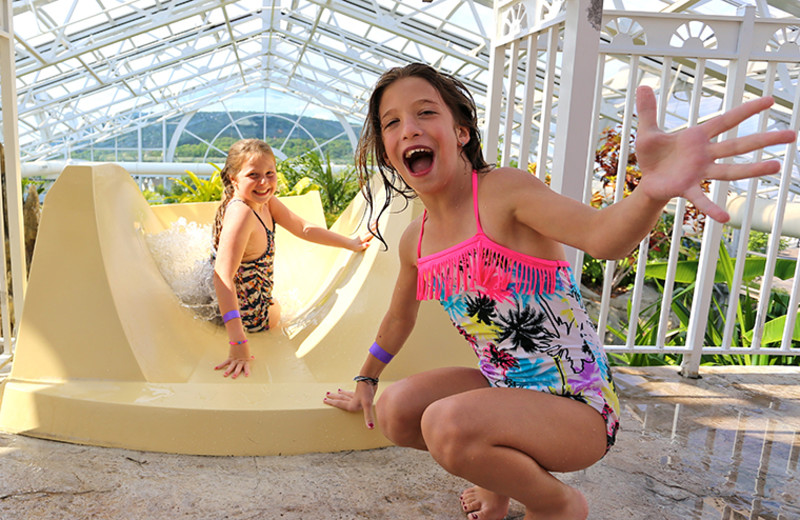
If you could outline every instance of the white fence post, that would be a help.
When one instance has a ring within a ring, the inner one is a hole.
[[[592,119],[597,116],[594,111],[595,90],[602,10],[602,0],[567,0],[562,59],[561,63],[570,65],[561,67],[561,81],[559,86],[555,141],[551,175],[551,188],[557,192],[579,201],[583,200],[584,178],[589,159],[595,146],[591,133]],[[581,270],[581,265],[577,263],[582,256],[573,248],[567,248],[567,259],[577,272]]]
[[[681,376],[692,378],[699,378],[699,367],[705,340],[705,334],[708,324],[708,320],[723,228],[723,224],[708,218],[704,231],[697,275],[697,282],[692,304],[686,339],[686,344],[689,350],[683,358],[681,365]],[[745,8],[739,35],[739,54],[736,60],[731,60],[723,105],[723,110],[729,110],[742,102],[749,58],[749,53],[752,48],[755,19],[755,7],[749,6]],[[729,182],[714,181],[712,185],[711,197],[714,203],[724,208],[727,202]],[[737,127],[721,135],[721,139],[735,138],[738,132]],[[732,294],[738,298],[738,293],[734,287]]]

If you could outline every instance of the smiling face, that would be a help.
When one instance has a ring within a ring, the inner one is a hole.
[[[266,203],[275,194],[277,187],[277,181],[276,166],[274,157],[264,154],[255,154],[244,162],[243,166],[233,178],[234,196],[243,200],[252,206]]]
[[[398,172],[409,185],[417,191],[424,189],[426,184],[436,181],[446,181],[449,175],[471,167],[461,156],[461,147],[470,137],[465,127],[457,126],[449,108],[436,88],[423,78],[411,76],[397,80],[384,90],[379,106],[380,132],[387,162]]]

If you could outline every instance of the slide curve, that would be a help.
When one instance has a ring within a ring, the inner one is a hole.
[[[198,319],[179,300],[158,267],[146,237],[165,231],[179,218],[205,225],[212,221],[217,203],[149,206],[129,174],[117,164],[67,166],[48,193],[44,205],[11,372],[1,389],[0,430],[68,442],[153,451],[211,455],[274,455],[376,448],[390,444],[377,430],[366,430],[362,414],[350,414],[322,404],[324,392],[351,387],[389,303],[398,267],[396,240],[419,209],[413,205],[402,212],[402,200],[381,225],[390,247],[388,252],[377,242],[363,254],[307,243],[278,228],[276,238],[275,283],[297,297],[292,315],[279,329],[248,335],[255,359],[250,377],[233,380],[212,369],[227,355],[227,337],[223,328]],[[423,301],[415,332],[381,377],[380,389],[406,375],[440,366],[475,366],[475,358],[436,303]],[[366,230],[363,197],[358,197],[331,228],[347,235]],[[325,224],[318,193],[281,199],[294,211],[310,221]]]

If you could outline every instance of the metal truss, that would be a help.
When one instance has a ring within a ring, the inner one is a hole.
[[[398,2],[381,0],[312,1],[260,0],[21,0],[13,2],[20,142],[22,160],[67,159],[71,151],[163,121],[179,118],[213,104],[264,89],[278,91],[330,111],[342,121],[360,122],[369,91],[379,75],[390,67],[414,61],[425,61],[465,79],[479,96],[485,91],[483,76],[487,68],[492,15],[491,1]]]
[[[360,126],[371,89],[380,74],[391,67],[421,60],[463,79],[482,109],[487,91],[490,42],[495,30],[492,0],[308,0],[16,0],[12,2],[15,42],[20,152],[23,161],[69,158],[71,153],[155,125],[165,125],[161,156],[168,160],[193,114],[213,104],[223,107],[244,96],[274,91],[327,111],[343,125],[343,134],[355,141],[350,125]],[[605,8],[615,9],[732,14],[746,0],[606,0]],[[800,16],[800,4],[794,0],[755,0],[761,17]],[[608,107],[617,103],[613,89],[609,89]],[[280,113],[281,106],[267,106],[266,111]],[[796,80],[797,70],[786,72]]]

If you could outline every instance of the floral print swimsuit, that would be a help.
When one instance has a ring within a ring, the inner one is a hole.
[[[580,293],[568,262],[539,259],[509,249],[491,240],[483,231],[479,218],[477,197],[478,177],[473,171],[473,198],[477,232],[472,238],[435,254],[421,257],[421,244],[426,213],[423,218],[417,252],[418,276],[417,300],[438,299],[461,335],[469,342],[479,359],[480,370],[491,386],[532,389],[573,399],[588,404],[602,415],[606,423],[607,449],[613,445],[619,425],[619,403],[608,362],[595,328],[583,307]]]
[[[242,322],[245,329],[250,332],[269,330],[269,309],[272,302],[275,245],[274,232],[267,227],[257,213],[253,212],[266,231],[267,239],[267,246],[265,252],[257,259],[246,262],[242,262],[234,277]],[[245,203],[239,199],[232,199],[231,203],[237,201]]]

